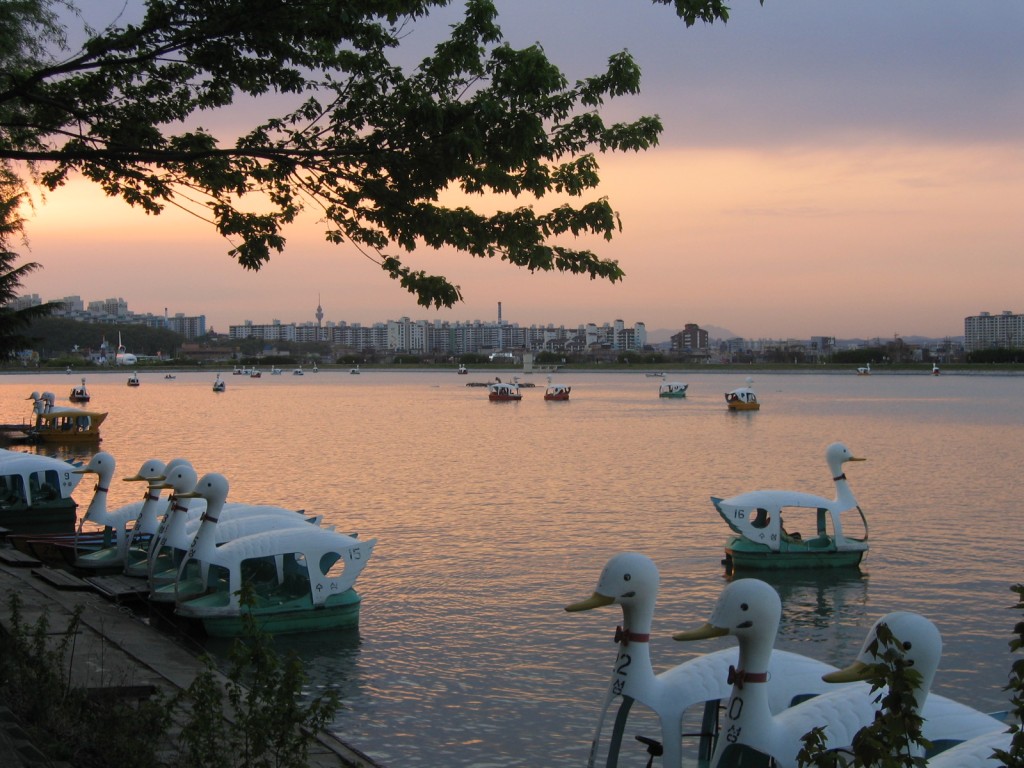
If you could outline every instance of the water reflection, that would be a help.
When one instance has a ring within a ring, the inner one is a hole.
[[[863,628],[874,620],[869,598],[868,575],[855,568],[813,569],[786,571],[742,572],[732,578],[743,578],[753,575],[774,587],[782,600],[783,611],[776,642],[777,647],[798,652],[837,666],[845,666],[854,656],[863,638]]]
[[[640,374],[573,372],[570,407],[551,407],[537,387],[512,408],[489,406],[484,389],[470,388],[454,373],[376,372],[230,379],[226,393],[210,392],[214,370],[164,380],[144,373],[140,389],[125,388],[123,374],[89,376],[93,405],[109,413],[100,447],[116,456],[119,479],[151,458],[187,457],[200,472],[221,472],[230,478],[233,500],[275,504],[324,514],[327,522],[381,542],[359,583],[363,602],[360,632],[278,639],[303,657],[314,688],[339,685],[345,699],[333,729],[380,762],[408,767],[452,766],[584,765],[614,655],[614,616],[570,617],[561,607],[591,592],[601,566],[616,552],[635,549],[652,557],[662,574],[651,644],[652,657],[663,667],[678,665],[690,654],[670,634],[703,623],[723,586],[725,526],[708,499],[763,488],[796,488],[829,497],[835,488],[820,458],[827,444],[839,440],[867,459],[850,478],[871,525],[871,551],[859,571],[758,574],[781,593],[784,611],[777,646],[844,666],[875,618],[892,610],[915,610],[937,621],[945,640],[937,690],[985,710],[998,709],[1010,661],[1007,644],[1014,621],[1008,587],[1021,579],[1024,542],[1013,527],[1019,505],[1019,458],[1024,410],[1020,377],[759,375],[760,412],[730,415],[721,396],[737,377],[701,371],[687,374],[687,401],[669,405],[657,396],[658,384]],[[29,413],[25,397],[31,389],[67,391],[66,375],[0,376],[0,421],[17,424]],[[137,485],[117,480],[109,491],[110,508],[137,500]],[[59,457],[87,460],[89,449],[70,448]],[[75,500],[87,504],[93,488],[80,483]],[[647,755],[630,737],[630,746],[642,766]]]

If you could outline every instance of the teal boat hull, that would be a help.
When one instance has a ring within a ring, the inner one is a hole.
[[[779,551],[773,551],[768,546],[756,543],[736,535],[728,540],[725,547],[726,556],[724,563],[728,570],[789,570],[794,569],[853,568],[860,565],[866,550],[861,549],[838,551],[830,536],[792,544],[784,543]]]
[[[329,600],[327,604],[313,609],[308,599],[242,609],[248,614],[253,616],[259,630],[270,635],[291,634],[302,632],[358,628],[361,597],[351,589]],[[178,614],[200,621],[206,634],[213,638],[238,637],[245,634],[245,630],[242,613],[216,616],[202,616],[200,611],[194,610],[199,606],[192,606],[191,610],[178,610]],[[188,603],[202,602],[201,598]]]

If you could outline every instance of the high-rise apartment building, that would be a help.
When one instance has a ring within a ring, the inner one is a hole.
[[[968,352],[985,349],[1000,348],[1024,348],[1024,315],[1013,313],[1007,310],[996,316],[984,311],[978,315],[966,317],[964,321],[965,337],[965,350]]]

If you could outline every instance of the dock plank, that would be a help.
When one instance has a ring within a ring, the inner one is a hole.
[[[25,568],[42,566],[42,563],[39,559],[15,549],[0,549],[0,563],[13,567],[21,567]]]
[[[92,586],[76,576],[66,571],[47,567],[45,566],[33,571],[33,574],[58,589],[63,590],[91,590]]]

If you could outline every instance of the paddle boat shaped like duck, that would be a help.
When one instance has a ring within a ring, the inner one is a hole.
[[[659,390],[659,398],[685,398],[688,387],[688,383],[672,381],[674,382],[665,382],[660,385]]]
[[[279,528],[234,539],[218,547],[212,536],[212,527],[204,527],[197,535],[179,568],[175,589],[175,611],[181,617],[200,621],[208,635],[226,637],[243,633],[243,614],[251,615],[263,631],[274,634],[357,627],[361,598],[352,587],[371,556],[376,540],[361,541],[354,537],[312,525],[298,527]],[[226,483],[220,475],[204,475],[193,492],[180,494],[180,498],[203,497],[207,502],[206,521],[215,523],[226,494]],[[244,586],[251,588],[252,603],[243,605],[239,598]]]
[[[689,723],[691,707],[693,718],[701,720],[694,747],[685,751],[706,762],[711,755],[717,733],[718,711],[721,703],[729,699],[732,688],[729,670],[737,664],[738,651],[732,648],[699,656],[656,674],[653,669],[650,651],[650,639],[655,605],[660,579],[657,567],[647,556],[636,552],[625,552],[613,556],[604,567],[593,595],[588,599],[566,606],[565,611],[578,612],[615,604],[622,608],[622,624],[615,629],[615,640],[618,646],[611,683],[606,693],[592,744],[589,765],[594,766],[600,752],[606,752],[605,766],[612,768],[618,765],[623,736],[633,704],[639,703],[656,713],[660,727],[660,741],[646,737],[637,739],[653,748],[663,750],[662,765],[666,768],[680,768],[683,760],[683,721]],[[800,654],[779,652],[773,656],[770,669],[777,684],[770,691],[769,708],[775,713],[808,696],[823,693],[833,688],[821,679],[824,674],[836,671],[835,667]],[[616,699],[619,704],[607,745],[602,743],[602,734],[609,709]]]
[[[780,680],[771,670],[776,635],[781,617],[781,601],[775,589],[759,579],[742,578],[725,586],[705,626],[673,635],[675,640],[692,641],[728,635],[736,637],[740,654],[731,678],[732,690],[721,727],[724,738],[719,738],[709,768],[744,765],[770,765],[780,768],[796,768],[802,737],[814,727],[822,727],[827,749],[849,748],[857,731],[875,721],[877,704],[882,694],[849,669],[827,673],[824,678],[831,683],[844,683],[841,688],[812,697],[780,712],[773,712],[770,705],[771,690]],[[924,720],[923,731],[925,738],[944,747],[969,740],[1004,727],[998,719],[929,691],[941,654],[941,638],[935,626],[923,616],[906,612],[892,612],[875,623],[864,642],[859,660],[864,660],[873,645],[879,624],[885,623],[900,642],[903,661],[921,674],[921,685],[914,695],[913,705]]]
[[[518,381],[508,382],[502,382],[500,378],[496,378],[496,381],[488,385],[488,399],[492,402],[511,402],[520,401],[522,397],[520,385]]]
[[[81,380],[81,385],[73,387],[70,392],[68,398],[71,402],[82,403],[90,402],[91,397],[86,386],[86,381],[84,377]]]
[[[29,397],[33,402],[34,425],[27,433],[28,438],[34,442],[62,444],[71,443],[89,443],[101,441],[99,427],[107,417],[107,413],[55,405],[55,398],[52,392],[33,392]]]
[[[571,386],[553,383],[551,376],[547,377],[547,386],[544,395],[544,400],[548,401],[565,402],[569,400],[571,391]]]
[[[755,411],[760,409],[760,404],[754,391],[750,385],[751,381],[748,376],[748,385],[743,387],[739,387],[724,393],[725,400],[727,404],[727,409],[731,411]]]
[[[845,462],[865,460],[854,456],[843,443],[832,443],[826,450],[826,458],[836,489],[836,497],[832,499],[797,491],[765,490],[745,493],[726,499],[711,497],[712,504],[733,532],[725,546],[726,557],[723,562],[727,569],[769,569],[851,567],[859,565],[868,548],[867,521],[850,488],[842,467]],[[843,516],[856,511],[863,526],[863,535],[859,538],[848,535],[843,527]],[[809,521],[812,517],[814,526],[813,534],[796,531],[792,523],[797,520]]]
[[[76,465],[56,458],[0,449],[0,525],[17,534],[73,534],[77,515],[77,504],[72,494],[82,477],[75,473]]]

